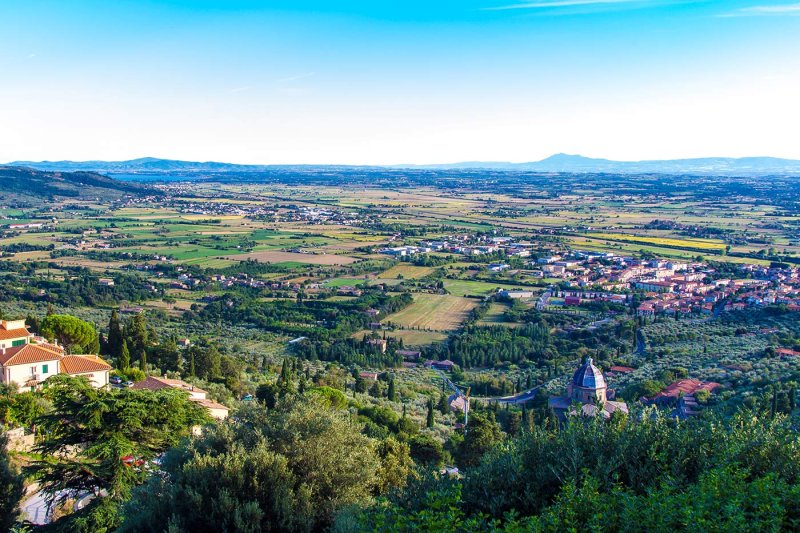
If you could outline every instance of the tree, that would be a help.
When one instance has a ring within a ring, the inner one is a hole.
[[[450,409],[449,404],[447,400],[447,396],[443,394],[439,396],[438,407],[439,410],[442,415],[447,415]]]
[[[84,492],[98,494],[104,489],[113,500],[119,501],[127,497],[131,488],[145,480],[149,466],[149,461],[188,434],[193,426],[209,422],[208,416],[203,408],[189,400],[185,392],[173,389],[156,391],[140,390],[106,390],[94,388],[85,377],[73,378],[66,375],[58,375],[49,379],[46,393],[53,403],[53,410],[37,419],[43,436],[33,449],[46,459],[33,461],[25,473],[36,476],[42,489],[62,500]],[[130,462],[122,459],[126,457],[131,457]]]
[[[385,463],[379,454],[377,442],[361,434],[361,428],[353,425],[348,412],[332,409],[311,395],[281,402],[273,409],[266,411],[257,405],[244,407],[237,412],[237,423],[228,423],[212,428],[200,439],[191,441],[167,455],[164,461],[165,475],[152,478],[149,484],[135,491],[132,499],[123,511],[125,518],[122,531],[162,531],[167,523],[175,531],[317,531],[326,529],[337,511],[350,505],[366,505],[384,482],[387,489],[399,483],[408,465],[407,449],[393,443],[382,449]]]
[[[197,376],[204,379],[211,380],[221,376],[221,355],[215,346],[204,347],[200,346],[192,346],[190,349],[190,354],[193,358]]]
[[[130,353],[126,341],[122,340],[120,355],[118,361],[121,371],[127,371],[130,367]]]
[[[396,401],[396,397],[395,382],[394,378],[389,379],[387,398],[388,397],[389,401]]]
[[[113,309],[111,315],[108,328],[107,347],[107,354],[115,358],[117,358],[121,356],[124,340],[122,330],[117,311],[116,309]]]
[[[363,377],[359,373],[355,378],[354,390],[358,393],[366,393],[368,389],[367,383]]]
[[[428,398],[427,407],[426,428],[433,428],[435,424],[434,415],[434,403],[432,398]]]
[[[147,326],[146,318],[144,313],[136,314],[125,329],[125,336],[132,358],[139,362],[140,370],[146,371],[146,353],[151,344],[151,337],[150,332]]]
[[[42,335],[49,339],[54,340],[63,346],[68,353],[75,351],[82,351],[85,346],[92,344],[97,340],[97,333],[93,325],[70,315],[63,315],[53,314],[45,317],[41,324],[41,329]]]
[[[460,466],[468,467],[477,465],[484,454],[490,450],[503,440],[503,435],[491,412],[483,413],[476,412],[471,414],[465,437],[459,446],[457,458]]]
[[[399,441],[393,437],[389,437],[379,442],[377,449],[378,455],[381,463],[378,472],[378,492],[385,493],[391,489],[395,489],[404,487],[409,477],[413,473],[415,465],[410,455],[410,448],[409,444]]]
[[[0,433],[0,530],[5,531],[10,531],[12,526],[16,520],[19,503],[24,494],[24,486],[23,477],[19,475],[10,462],[7,450],[7,446],[8,440],[6,435]]]

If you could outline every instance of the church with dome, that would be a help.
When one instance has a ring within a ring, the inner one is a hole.
[[[628,408],[626,402],[612,401],[607,398],[607,386],[601,370],[594,365],[592,358],[587,358],[586,362],[577,369],[567,386],[567,396],[553,397],[549,399],[550,407],[562,422],[568,415],[601,416],[605,419],[610,418],[613,413],[618,411],[624,414],[628,415]]]

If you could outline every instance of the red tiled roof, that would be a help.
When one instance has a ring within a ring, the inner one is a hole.
[[[207,394],[207,392],[199,388],[180,380],[160,377],[148,376],[145,380],[134,384],[131,388],[133,389],[160,390],[166,388],[175,388],[187,391],[188,392],[203,393]]]
[[[226,406],[208,399],[191,399],[195,402],[204,407],[208,409],[216,409],[228,411],[230,409]]]
[[[713,382],[703,382],[693,379],[684,379],[673,383],[668,386],[654,397],[654,399],[665,398],[678,398],[681,394],[686,395],[692,395],[701,390],[706,390],[711,391],[723,385]]]
[[[39,345],[31,344],[26,344],[18,347],[6,348],[0,356],[0,365],[4,366],[25,364],[56,360],[60,360],[62,355],[57,352]]]
[[[611,372],[622,373],[629,373],[635,371],[635,369],[630,367],[622,366],[612,366],[610,369]]]
[[[113,367],[96,355],[69,355],[63,357],[60,361],[60,368],[61,372],[69,374],[79,374],[92,372],[109,370]]]
[[[22,328],[12,329],[8,330],[0,327],[0,340],[5,340],[21,338],[31,336],[30,332],[26,328]]]

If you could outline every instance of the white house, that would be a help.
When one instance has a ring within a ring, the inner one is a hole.
[[[33,390],[50,377],[63,373],[75,376],[81,375],[86,376],[95,387],[107,386],[111,366],[97,355],[65,355],[63,347],[45,342],[35,342],[27,328],[23,319],[14,321],[0,321],[0,383],[7,384],[15,383],[17,386],[28,387]]]

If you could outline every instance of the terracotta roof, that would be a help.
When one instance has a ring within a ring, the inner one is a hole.
[[[113,367],[96,355],[69,355],[63,357],[60,362],[60,371],[69,374],[79,374],[92,372],[109,370]]]
[[[216,409],[228,411],[230,409],[226,406],[208,399],[193,399],[193,401],[202,406],[208,409]]]
[[[175,388],[187,391],[187,392],[204,393],[208,394],[206,391],[180,380],[160,377],[148,376],[144,381],[138,382],[131,387],[133,389],[160,390],[166,388]]]
[[[723,385],[715,382],[703,382],[693,379],[683,379],[673,383],[657,394],[653,399],[657,400],[661,398],[677,398],[682,395],[692,395],[700,390],[707,390],[710,392]]]
[[[12,329],[8,330],[4,328],[0,328],[0,340],[4,340],[21,338],[26,337],[26,338],[31,336],[30,332],[26,328],[22,328]]]
[[[0,365],[7,366],[57,360],[61,359],[62,355],[57,352],[39,345],[30,344],[26,344],[18,347],[6,348],[0,355]]]
[[[615,365],[610,368],[610,371],[617,373],[629,373],[635,371],[636,369],[629,367],[623,366],[619,366]]]

